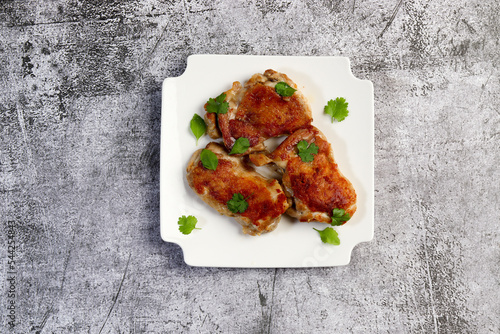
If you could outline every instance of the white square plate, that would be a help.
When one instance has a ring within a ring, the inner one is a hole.
[[[162,239],[180,245],[183,249],[185,263],[194,266],[221,267],[316,267],[344,265],[349,263],[353,247],[359,243],[369,241],[373,238],[374,222],[374,118],[373,87],[370,81],[356,79],[352,74],[348,58],[338,57],[229,56],[223,55],[193,55],[188,58],[186,71],[180,77],[168,78],[163,82],[162,99],[160,176],[160,214]],[[325,134],[332,146],[335,159],[341,171],[352,183],[358,195],[357,211],[345,225],[336,228],[342,244],[335,246],[322,243],[319,234],[312,228],[323,229],[329,225],[322,223],[302,223],[284,214],[278,226],[273,232],[259,236],[251,236],[243,234],[240,226],[234,219],[221,215],[202,201],[189,187],[186,178],[186,167],[191,156],[197,149],[205,147],[211,140],[206,134],[197,144],[189,126],[191,118],[196,113],[203,117],[204,111],[203,107],[207,100],[229,89],[234,81],[246,82],[254,73],[262,73],[269,68],[287,74],[296,84],[309,101],[313,112],[313,124]],[[349,104],[349,115],[344,121],[332,123],[329,115],[324,114],[323,110],[328,100],[343,96]],[[188,235],[179,233],[177,221],[181,215],[197,216],[199,229]]]

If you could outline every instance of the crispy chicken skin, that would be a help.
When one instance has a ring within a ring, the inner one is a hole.
[[[288,200],[282,188],[277,180],[264,178],[253,169],[243,162],[243,157],[230,156],[222,145],[213,142],[208,144],[206,148],[216,154],[218,158],[218,165],[216,170],[205,169],[200,159],[201,149],[195,152],[188,163],[187,172],[188,184],[202,200],[222,214],[233,217],[242,225],[244,234],[257,235],[274,230],[279,222],[282,214],[286,211],[289,206]],[[241,193],[248,203],[248,208],[242,213],[233,213],[227,208],[227,203],[235,193]]]
[[[336,208],[343,209],[352,216],[356,210],[356,193],[350,181],[342,175],[334,159],[332,149],[325,136],[314,126],[298,130],[283,141],[271,154],[255,153],[250,155],[250,160],[258,166],[273,162],[284,170],[282,181],[286,194],[293,200],[292,206],[287,210],[287,214],[306,222],[315,221],[331,223],[332,210]],[[315,143],[319,149],[312,162],[303,162],[297,153],[297,143],[303,139],[310,143]]]
[[[282,97],[273,89],[277,83],[283,81],[297,90],[297,85],[286,75],[270,69],[261,74],[255,74],[243,85],[239,82],[234,82],[231,89],[225,92],[226,100],[229,104],[228,113],[216,115],[207,113],[205,117],[209,135],[214,139],[222,136],[224,144],[230,151],[237,138],[246,137],[250,142],[248,153],[265,149],[264,141],[269,138],[288,135],[301,128],[309,126],[312,121],[312,113],[306,99],[298,89],[291,97]]]

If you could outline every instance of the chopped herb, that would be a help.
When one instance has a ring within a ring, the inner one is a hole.
[[[241,154],[246,152],[250,146],[249,139],[244,137],[239,137],[235,142],[229,154]]]
[[[275,86],[275,91],[280,95],[285,97],[292,96],[296,90],[296,89],[293,88],[285,82],[278,82]]]
[[[196,228],[197,220],[197,218],[191,215],[187,216],[187,217],[183,215],[179,218],[178,223],[179,227],[178,227],[180,232],[186,235],[190,234],[194,229],[199,229],[201,228]]]
[[[193,134],[196,138],[196,146],[198,143],[198,139],[202,137],[205,134],[206,130],[206,126],[205,122],[202,117],[201,118],[198,114],[194,114],[194,115],[190,122],[190,128]]]
[[[310,162],[314,160],[314,154],[315,156],[318,152],[319,147],[317,145],[313,143],[309,144],[306,140],[302,140],[297,144],[298,154],[303,162]]]
[[[352,217],[347,213],[346,213],[344,209],[340,209],[336,208],[337,209],[333,209],[332,214],[332,220],[331,225],[334,226],[338,226],[342,225]]]
[[[200,154],[200,159],[204,167],[211,170],[216,170],[218,163],[218,159],[215,153],[207,149],[203,149],[201,153]]]
[[[230,211],[234,213],[242,213],[246,211],[248,207],[248,203],[245,199],[243,195],[240,193],[234,193],[232,199],[227,202],[227,206]]]
[[[206,105],[206,111],[209,113],[223,114],[227,113],[229,107],[229,103],[225,101],[226,95],[227,94],[223,93],[214,99],[215,98],[209,98]]]
[[[323,230],[319,230],[314,228],[313,229],[317,231],[320,235],[322,242],[334,245],[340,245],[340,240],[338,236],[338,233],[333,229],[334,228],[328,227]]]
[[[332,124],[334,120],[334,119],[338,121],[339,122],[343,121],[348,115],[349,112],[347,108],[348,104],[345,99],[341,97],[338,97],[334,100],[330,100],[324,108],[324,113],[330,115],[332,119]]]

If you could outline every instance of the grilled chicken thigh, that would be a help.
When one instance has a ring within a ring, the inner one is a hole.
[[[188,163],[187,172],[187,179],[190,186],[202,200],[222,214],[233,217],[242,225],[244,234],[257,235],[274,230],[279,222],[282,214],[289,208],[289,202],[277,180],[264,178],[243,162],[243,158],[228,155],[223,146],[212,142],[207,145],[206,149],[215,153],[218,159],[218,164],[215,170],[211,170],[204,167],[200,159],[201,149],[195,152]],[[234,213],[229,210],[227,203],[232,199],[234,194],[241,194],[248,204],[248,208],[243,213]]]
[[[290,134],[298,129],[309,126],[313,120],[311,110],[305,98],[299,90],[295,91],[292,96],[286,97],[281,96],[275,91],[275,87],[278,82],[284,82],[296,90],[298,86],[286,75],[269,69],[262,74],[255,74],[243,85],[239,82],[234,82],[232,88],[226,92],[225,101],[229,103],[228,113],[216,115],[212,113],[207,113],[205,118],[209,135],[214,139],[222,136],[224,144],[230,151],[237,138],[244,137],[249,138],[250,146],[248,153],[265,149],[263,142],[269,138]]]
[[[332,149],[325,136],[314,125],[295,132],[287,138],[271,154],[255,153],[250,155],[250,160],[258,166],[273,162],[284,170],[282,181],[286,194],[292,199],[293,203],[286,213],[303,221],[316,221],[330,223],[333,209],[344,209],[351,217],[356,210],[356,193],[350,181],[342,175],[334,159]],[[298,154],[297,144],[304,139],[309,145],[313,143],[318,146],[318,153],[314,156],[314,160],[310,162],[304,162]]]

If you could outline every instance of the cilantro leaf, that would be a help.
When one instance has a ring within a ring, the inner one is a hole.
[[[241,154],[246,152],[250,146],[249,139],[244,137],[239,137],[235,142],[229,154]]]
[[[218,163],[218,159],[215,153],[207,149],[203,149],[201,153],[200,154],[200,159],[204,167],[211,170],[216,170]]]
[[[341,97],[338,97],[334,100],[330,100],[324,108],[324,112],[332,117],[332,124],[335,118],[338,122],[339,122],[343,121],[348,115],[349,112],[347,108],[348,104],[345,99]]]
[[[344,209],[340,209],[336,208],[337,209],[334,209],[333,208],[331,220],[332,219],[331,225],[334,226],[340,226],[342,225],[352,217],[348,214],[350,213],[346,213]]]
[[[196,138],[196,146],[198,143],[198,139],[204,135],[206,131],[206,126],[205,122],[202,117],[201,118],[198,114],[194,114],[194,115],[190,122],[190,128],[193,134]]]
[[[178,227],[180,232],[186,235],[190,234],[194,229],[199,229],[201,228],[196,228],[197,221],[196,217],[190,215],[186,217],[184,215],[179,218],[178,223],[179,227]]]
[[[214,99],[215,98],[209,98],[206,105],[206,111],[209,113],[223,114],[227,113],[229,107],[229,103],[225,101],[226,95],[227,94],[223,93]]]
[[[317,231],[320,235],[322,242],[334,245],[340,245],[340,240],[338,236],[338,233],[333,229],[334,228],[328,227],[323,230],[319,230],[314,228],[313,229]]]
[[[297,144],[298,154],[303,162],[310,162],[314,160],[314,155],[318,153],[319,148],[316,144],[312,143],[308,145],[308,143],[306,140],[302,140]]]
[[[275,91],[280,95],[285,97],[292,96],[296,90],[296,89],[293,88],[285,82],[278,82],[275,86]]]
[[[241,193],[234,193],[232,199],[227,202],[227,206],[230,211],[234,213],[242,213],[246,211],[248,207],[248,203],[245,199]]]

